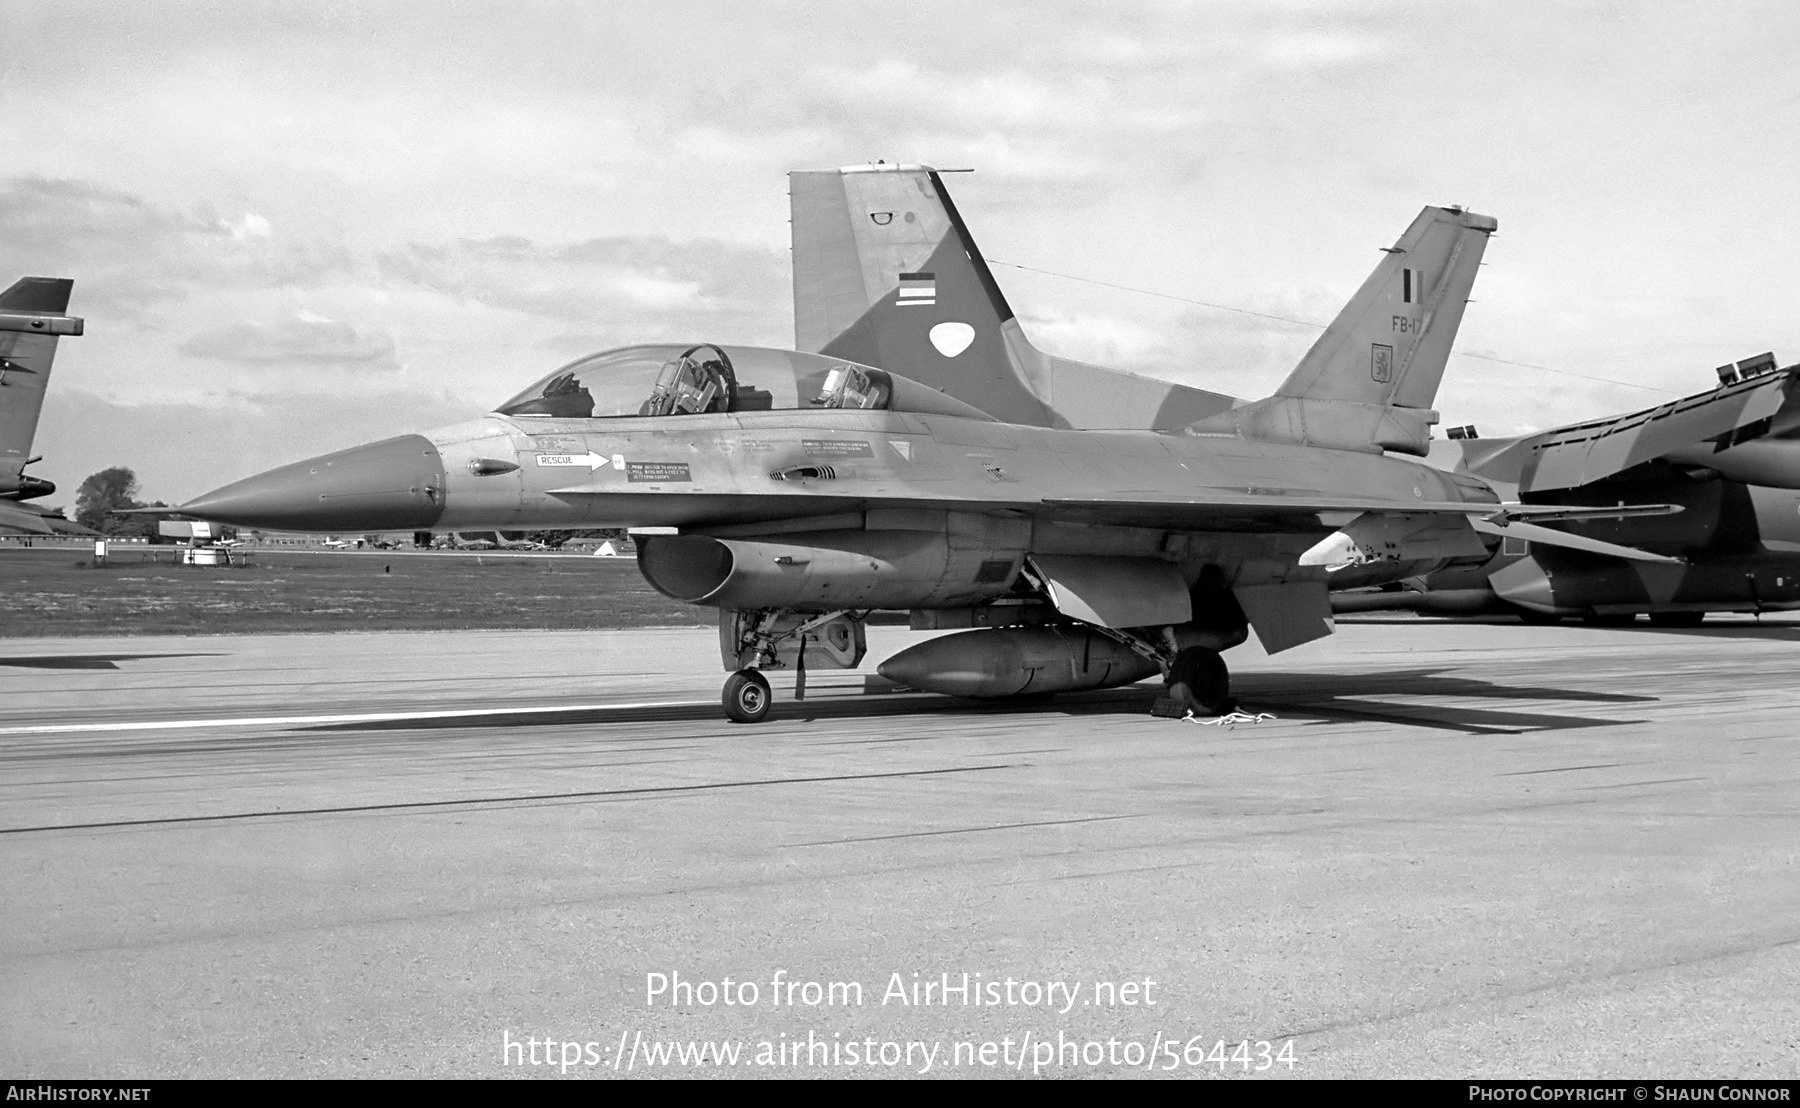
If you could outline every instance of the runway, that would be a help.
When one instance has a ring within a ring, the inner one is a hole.
[[[1717,618],[1699,630],[1463,625],[1398,618],[1346,619],[1334,638],[1270,658],[1247,646],[1229,655],[1244,706],[1274,718],[1222,728],[1147,716],[1156,685],[1002,706],[864,688],[874,662],[915,640],[904,628],[875,627],[863,672],[811,674],[805,703],[778,677],[775,715],[759,727],[724,721],[712,630],[0,639],[0,1071],[12,1077],[713,1076],[1796,1077],[1800,1064],[1800,759],[1793,674],[1800,619]]]

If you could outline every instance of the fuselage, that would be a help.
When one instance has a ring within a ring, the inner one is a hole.
[[[1170,525],[1152,509],[1111,513],[1104,519],[1076,518],[1046,501],[1140,501],[1207,490],[1242,494],[1394,502],[1470,501],[1470,483],[1421,464],[1370,454],[1255,442],[1232,437],[1043,429],[941,415],[824,410],[584,419],[494,416],[303,461],[223,488],[186,506],[186,511],[238,525],[309,531],[408,530],[466,531],[665,526],[688,532],[778,533],[822,524],[826,518],[918,508],[995,516],[1031,524],[1054,550],[1094,545],[1099,553],[1161,554],[1169,531],[1189,532],[1203,548],[1211,535],[1238,552],[1216,560],[1266,563],[1252,575],[1263,580],[1323,577],[1323,569],[1294,567],[1292,559],[1334,528],[1316,513],[1297,509],[1291,519],[1242,521],[1223,511],[1214,525]],[[1382,580],[1430,568],[1396,562],[1375,575]]]
[[[948,581],[969,570],[965,585],[870,593],[865,607],[911,595],[929,603],[978,599],[1006,589],[1027,555],[1143,558],[1178,563],[1191,584],[1205,565],[1218,566],[1231,584],[1366,583],[1427,572],[1444,560],[1383,561],[1328,578],[1325,566],[1300,566],[1300,554],[1366,510],[1404,514],[1407,507],[1494,501],[1482,482],[1376,453],[1269,442],[1234,435],[1059,429],[1005,423],[896,373],[792,351],[700,345],[635,347],[593,355],[555,371],[482,418],[310,459],[226,486],[184,505],[184,512],[239,525],[311,532],[656,528],[736,539],[776,536],[837,551],[814,561],[816,572],[849,575],[863,554],[896,574]],[[914,542],[894,535],[930,536],[937,549],[922,568]],[[877,532],[889,537],[865,542],[846,535]],[[800,565],[805,553],[770,553]]]

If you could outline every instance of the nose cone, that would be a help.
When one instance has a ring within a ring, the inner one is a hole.
[[[434,443],[420,435],[407,435],[351,448],[279,468],[227,485],[180,506],[183,513],[234,525],[296,531],[421,530],[432,528],[443,514],[446,475],[442,459]]]

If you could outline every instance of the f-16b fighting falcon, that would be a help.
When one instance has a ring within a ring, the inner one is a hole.
[[[882,674],[925,692],[991,697],[1122,686],[1161,673],[1168,688],[1158,710],[1217,714],[1232,707],[1223,652],[1255,631],[1265,649],[1280,652],[1331,632],[1327,581],[1374,583],[1418,575],[1460,559],[1486,560],[1482,534],[1558,535],[1524,521],[1539,509],[1500,505],[1485,483],[1395,456],[1425,454],[1443,362],[1494,220],[1458,209],[1425,208],[1273,397],[1226,409],[1183,431],[1081,429],[1067,421],[1002,418],[938,388],[958,353],[911,376],[903,346],[875,366],[840,355],[694,342],[635,346],[593,354],[552,371],[475,421],[371,443],[279,468],[207,493],[175,510],[238,525],[297,531],[452,531],[632,527],[644,578],[670,597],[719,609],[725,711],[734,721],[757,722],[771,709],[766,669],[795,668],[801,696],[806,668],[860,665],[870,610],[911,610],[916,629],[967,629],[918,644],[886,661]],[[926,321],[942,307],[934,273],[904,259],[879,307]],[[915,214],[885,206],[846,218],[910,224]]]

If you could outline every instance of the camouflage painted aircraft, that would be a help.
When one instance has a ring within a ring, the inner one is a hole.
[[[954,695],[1001,696],[1126,685],[1162,673],[1168,688],[1160,710],[1216,713],[1232,706],[1223,651],[1255,633],[1271,653],[1329,634],[1328,573],[1371,583],[1418,575],[1457,559],[1486,558],[1482,534],[1560,535],[1523,520],[1548,509],[1501,506],[1485,483],[1386,454],[1426,452],[1447,327],[1459,318],[1494,220],[1456,209],[1426,208],[1274,396],[1234,407],[1222,405],[1183,432],[1089,429],[1017,380],[989,379],[971,393],[1007,414],[1003,418],[938,386],[959,371],[871,348],[888,365],[872,367],[833,347],[813,353],[703,343],[628,347],[588,356],[552,372],[476,421],[361,446],[269,471],[201,496],[178,511],[242,525],[304,531],[634,528],[643,576],[667,596],[719,609],[726,714],[739,722],[763,719],[772,698],[761,668],[795,668],[801,696],[806,666],[855,668],[865,652],[864,619],[872,609],[910,609],[917,629],[969,629],[919,644],[888,660],[881,673],[914,688]],[[889,317],[962,292],[910,261],[879,299]],[[1169,386],[1148,382],[1132,418],[1206,416],[1167,399]],[[1056,395],[1113,396],[1109,388],[1081,394],[1081,366],[1057,364]],[[849,217],[907,224],[904,213],[883,208]],[[971,374],[1009,363],[988,351],[968,362]],[[1651,506],[1588,510],[1590,515],[1661,509]]]
[[[1684,511],[1668,518],[1558,524],[1576,533],[1650,556],[1616,556],[1511,540],[1500,543],[1485,564],[1450,568],[1378,591],[1335,595],[1337,611],[1411,610],[1440,615],[1513,614],[1529,622],[1553,622],[1572,615],[1603,624],[1628,624],[1641,614],[1664,626],[1697,626],[1709,611],[1761,612],[1800,609],[1800,365],[1778,371],[1771,353],[1720,368],[1717,388],[1643,411],[1513,438],[1482,439],[1470,427],[1453,430],[1460,471],[1480,477],[1537,505],[1591,506],[1647,500],[1678,505]]]
[[[93,534],[55,513],[22,503],[54,493],[53,482],[24,474],[25,467],[41,459],[30,454],[59,336],[81,336],[84,320],[66,315],[73,280],[26,276],[0,294],[0,532],[32,534]]]

